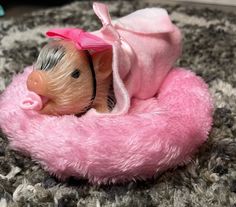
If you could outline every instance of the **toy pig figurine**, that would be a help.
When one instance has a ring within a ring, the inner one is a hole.
[[[69,29],[64,32],[71,38],[62,38],[59,40],[54,40],[43,47],[39,55],[33,70],[28,77],[27,82],[27,89],[35,93],[45,100],[39,112],[43,114],[54,115],[77,114],[81,114],[94,107],[99,112],[108,112],[112,107],[113,102],[111,100],[109,92],[112,86],[112,51],[110,46],[98,39],[78,29]],[[86,44],[89,38],[93,45],[86,45],[84,50],[82,43],[74,40],[73,37],[78,39],[78,35],[84,35]]]

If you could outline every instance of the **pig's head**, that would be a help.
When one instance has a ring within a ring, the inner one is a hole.
[[[78,50],[73,42],[65,40],[61,40],[57,41],[53,41],[44,46],[39,55],[35,65],[34,64],[34,69],[27,79],[27,89],[37,94],[41,97],[48,100],[44,104],[40,112],[46,114],[53,115],[76,114],[80,114],[84,112],[89,108],[99,106],[99,100],[105,97],[107,87],[109,87],[111,80],[111,51],[100,52],[99,54],[90,55],[88,51]],[[102,88],[98,87],[100,84]],[[103,93],[104,97],[102,97]]]

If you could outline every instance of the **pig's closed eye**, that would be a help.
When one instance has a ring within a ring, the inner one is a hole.
[[[71,77],[75,78],[75,79],[79,78],[80,74],[80,70],[76,69],[71,73]]]

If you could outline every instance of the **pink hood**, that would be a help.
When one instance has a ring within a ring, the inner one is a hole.
[[[98,31],[92,33],[96,35],[112,45],[113,49],[113,80],[114,90],[117,101],[116,106],[112,113],[115,114],[124,114],[128,112],[130,105],[131,98],[135,97],[142,99],[147,99],[152,97],[157,94],[160,86],[167,74],[173,66],[181,53],[181,34],[178,28],[174,25],[172,23],[165,9],[157,8],[150,8],[139,10],[117,20],[111,21],[107,6],[100,3],[94,3],[93,7],[94,11],[101,21],[104,26]]]

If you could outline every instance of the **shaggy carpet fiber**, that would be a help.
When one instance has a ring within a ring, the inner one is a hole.
[[[63,182],[45,172],[36,162],[10,149],[8,145],[8,138],[0,132],[0,207],[27,206],[61,206],[97,206],[127,207],[138,206],[157,206],[164,207],[168,206],[183,207],[195,206],[204,207],[236,207],[236,201],[236,116],[236,15],[219,11],[206,9],[191,9],[180,6],[164,6],[169,12],[173,21],[181,28],[184,36],[184,42],[183,57],[179,60],[178,65],[189,68],[202,77],[209,85],[211,93],[214,99],[215,108],[213,129],[208,140],[201,148],[190,164],[185,166],[170,170],[155,178],[145,181],[133,181],[126,184],[122,184],[103,186],[93,186],[85,180],[77,180],[73,178]],[[91,2],[76,2],[65,6],[37,12],[13,19],[0,20],[0,91],[4,90],[14,75],[21,72],[25,66],[30,65],[34,62],[40,49],[47,40],[42,33],[51,27],[81,27],[91,31],[100,27],[99,23],[93,12]],[[160,6],[154,3],[150,4],[139,1],[118,1],[109,3],[112,17],[118,17],[129,13],[137,9],[152,6]]]

